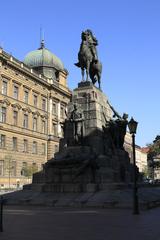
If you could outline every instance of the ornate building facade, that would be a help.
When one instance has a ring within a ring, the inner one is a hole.
[[[0,49],[0,187],[15,187],[20,186],[28,182],[28,179],[32,172],[40,170],[45,162],[53,157],[54,153],[58,151],[59,139],[62,135],[62,122],[64,122],[66,105],[70,100],[71,96],[71,92],[67,86],[67,77],[68,73],[65,69],[61,60],[52,53],[44,46],[44,42],[42,40],[40,48],[27,54],[23,62],[20,61],[7,53],[2,49]]]

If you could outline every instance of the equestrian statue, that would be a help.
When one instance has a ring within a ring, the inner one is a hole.
[[[100,61],[98,60],[98,56],[96,46],[98,45],[98,41],[97,40],[93,34],[91,30],[87,29],[86,31],[82,32],[81,37],[82,41],[80,47],[80,49],[78,55],[78,60],[79,62],[74,64],[78,67],[81,68],[82,76],[82,81],[85,81],[84,79],[85,69],[86,71],[86,80],[87,82],[89,80],[89,76],[92,81],[93,85],[94,84],[98,81],[99,87],[100,90],[101,86],[101,81],[100,83],[102,69],[102,65]]]

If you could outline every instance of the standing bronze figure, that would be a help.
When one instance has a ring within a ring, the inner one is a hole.
[[[87,29],[86,31],[82,32],[81,36],[82,42],[81,41],[80,49],[78,54],[78,58],[79,62],[74,64],[76,65],[76,66],[81,68],[82,74],[82,81],[84,81],[84,74],[86,69],[86,81],[88,81],[90,76],[90,80],[91,79],[93,84],[95,84],[98,80],[99,87],[100,89],[100,81],[102,69],[102,65],[98,59],[98,56],[96,46],[98,45],[98,41],[97,40],[93,34],[91,30]]]
[[[71,113],[70,120],[73,124],[73,128],[74,140],[75,140],[74,142],[78,144],[78,143],[81,144],[82,144],[83,137],[84,131],[84,119],[83,115],[78,109],[76,104],[74,104],[73,108],[74,106],[74,108]]]
[[[128,114],[124,113],[123,116],[120,116],[119,114],[113,107],[109,102],[108,100],[107,102],[112,110],[114,114],[113,117],[117,117],[117,119],[115,120],[111,119],[109,123],[110,123],[111,130],[113,141],[115,145],[115,147],[122,149],[124,149],[123,144],[124,146],[124,141],[127,130],[128,120],[127,121],[128,117]]]

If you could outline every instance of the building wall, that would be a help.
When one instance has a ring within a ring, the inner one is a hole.
[[[154,179],[157,180],[155,179],[160,179],[160,168],[156,168],[155,170],[154,168]]]
[[[144,150],[139,147],[140,146],[135,146],[136,162],[137,167],[139,168],[139,172],[144,172],[148,168],[147,161],[147,153],[143,151]],[[131,163],[133,163],[133,159],[132,140],[131,134],[128,132],[127,132],[125,137],[125,141],[124,145],[125,149],[128,153],[130,158]]]
[[[43,77],[19,61],[0,49],[0,187],[6,187],[10,184],[11,187],[16,186],[18,181],[21,185],[28,182],[28,178],[23,177],[22,169],[25,162],[29,165],[36,164],[37,170],[40,170],[45,162],[53,157],[58,148],[59,140],[62,134],[61,129],[61,125],[65,118],[65,108],[71,97],[71,93],[66,84],[67,75],[66,71],[60,74],[62,80],[58,82]],[[6,166],[8,160],[9,164],[14,163],[10,171]],[[13,172],[13,167],[14,169],[14,175]]]
[[[158,179],[159,181],[160,177],[160,166],[159,168],[160,164],[160,156],[158,153],[158,155],[154,157],[153,161],[154,161],[155,164],[156,162],[156,166],[158,163],[158,167],[157,165],[154,169],[154,179],[157,180]]]
[[[148,167],[147,162],[147,154],[141,151],[141,148],[136,148],[136,164],[139,169],[140,172],[144,172],[146,171]]]

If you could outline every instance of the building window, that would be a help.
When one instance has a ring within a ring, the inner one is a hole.
[[[37,131],[37,118],[35,116],[33,119],[33,131]]]
[[[44,143],[42,143],[42,155],[45,155],[46,153],[46,144]]]
[[[33,154],[37,154],[37,142],[34,141],[33,144],[32,148],[32,152]]]
[[[28,140],[24,139],[23,146],[23,152],[28,152]]]
[[[64,110],[65,112],[64,107],[61,106],[60,111],[60,117],[63,118],[64,118]]]
[[[18,99],[18,94],[19,90],[18,86],[14,85],[13,88],[13,97],[16,99]]]
[[[17,126],[18,124],[18,112],[17,111],[13,111],[13,125]]]
[[[36,108],[37,107],[38,101],[38,96],[34,94],[33,97],[33,104]]]
[[[42,110],[46,111],[46,99],[43,98],[42,101]]]
[[[42,120],[42,133],[46,133],[46,121],[44,120]]]
[[[53,115],[57,115],[57,105],[58,104],[54,103],[52,105],[52,113]]]
[[[5,148],[6,144],[6,136],[2,134],[0,134],[0,148]]]
[[[4,160],[0,160],[0,176],[3,176],[4,174]]]
[[[53,122],[52,125],[52,131],[54,136],[57,136],[58,134],[57,124]]]
[[[5,123],[6,121],[6,107],[1,107],[0,110],[0,122]]]
[[[29,95],[29,94],[28,90],[24,90],[24,102],[27,103],[28,103]]]
[[[38,171],[38,167],[36,163],[32,163],[32,172],[33,174]]]
[[[55,153],[58,152],[58,145],[55,145],[54,148],[55,149]]]
[[[16,161],[11,161],[11,164],[9,172],[10,170],[10,176],[14,176],[15,178],[16,174]]]
[[[40,167],[40,170],[43,170],[44,168],[44,164],[42,163]]]
[[[8,84],[7,80],[2,80],[2,94],[7,95],[7,84]]]
[[[23,125],[24,128],[28,128],[28,115],[26,114],[24,114]]]
[[[23,176],[27,176],[28,174],[28,170],[27,172],[28,168],[27,162],[23,162],[22,165],[21,175]]]
[[[12,142],[13,146],[12,144],[12,149],[13,151],[17,151],[17,138],[15,137],[13,137]]]

